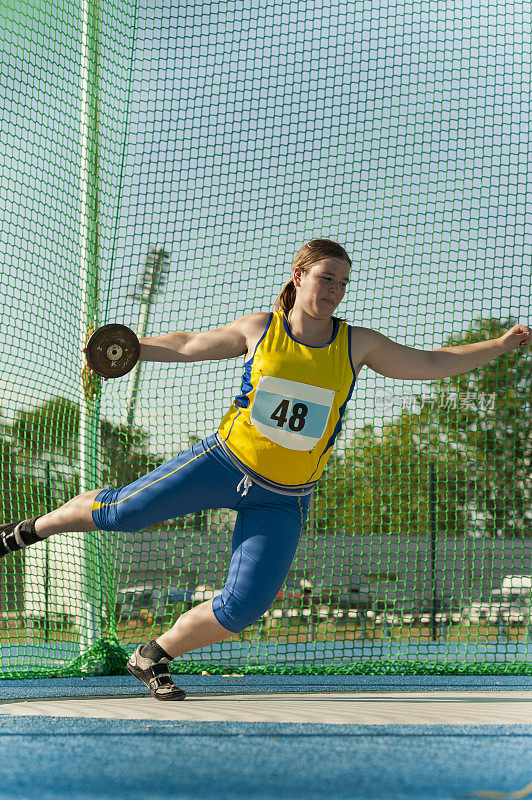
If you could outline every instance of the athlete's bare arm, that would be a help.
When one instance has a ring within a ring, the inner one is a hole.
[[[386,377],[401,379],[409,379],[434,380],[466,373],[520,346],[529,346],[532,342],[532,333],[528,327],[519,323],[501,337],[463,345],[440,348],[425,351],[404,346],[373,330],[358,328],[358,338],[361,355],[361,362],[376,372]]]
[[[359,346],[360,366],[365,365],[382,376],[399,379],[430,379],[432,375],[432,367],[433,355],[432,351],[419,350],[402,345],[374,330],[355,326],[354,334]]]
[[[141,345],[140,360],[168,362],[191,362],[207,360],[221,360],[252,354],[256,344],[264,331],[269,315],[266,311],[243,316],[217,329],[199,332],[177,332],[139,340]]]

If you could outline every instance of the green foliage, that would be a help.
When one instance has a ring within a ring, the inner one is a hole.
[[[518,349],[501,356],[468,373],[451,377],[438,383],[434,396],[434,404],[439,410],[435,426],[447,460],[453,460],[454,495],[470,530],[475,531],[475,519],[481,519],[476,533],[492,537],[532,537],[531,519],[526,512],[531,506],[532,484],[530,473],[532,458],[532,435],[530,427],[531,392],[529,383],[531,351]],[[514,319],[502,320],[477,318],[461,338],[450,337],[445,346],[496,338],[517,323]],[[420,414],[424,432],[428,429],[432,411],[425,403]]]
[[[0,435],[0,463],[2,471],[2,515],[5,520],[44,513],[51,504],[53,508],[79,493],[79,437],[80,413],[77,404],[59,396],[32,410],[19,412],[11,426],[5,425]],[[139,429],[128,430],[123,426],[115,426],[104,419],[101,423],[101,448],[102,486],[118,486],[127,484],[163,463],[164,459],[149,451],[149,435]]]
[[[64,398],[57,397],[32,410],[19,412],[11,426],[5,424],[0,432],[0,464],[2,483],[0,490],[1,516],[5,521],[41,514],[63,503],[80,492],[79,471],[79,437],[80,415],[78,405]],[[101,486],[117,487],[127,485],[164,463],[165,458],[150,451],[150,435],[140,428],[129,429],[123,425],[116,426],[104,419],[100,424],[101,438],[100,442]],[[202,529],[206,527],[206,516],[199,512],[177,520],[174,527]],[[199,441],[198,436],[191,436],[190,444]]]
[[[354,535],[371,532],[398,533],[412,535],[426,534],[429,529],[429,460],[435,464],[436,484],[436,531],[449,536],[462,536],[469,532],[476,536],[499,537],[532,537],[531,519],[526,510],[531,508],[532,483],[530,473],[532,458],[532,437],[530,427],[530,351],[514,350],[473,371],[433,382],[431,396],[417,395],[419,409],[413,412],[405,408],[378,435],[369,423],[357,429],[344,454],[332,457],[317,493],[316,522],[318,528],[343,528]],[[497,337],[517,323],[510,319],[504,322],[479,318],[464,333],[449,338],[443,346],[453,346]]]

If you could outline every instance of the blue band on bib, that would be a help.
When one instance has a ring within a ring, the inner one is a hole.
[[[267,426],[275,429],[284,428],[292,432],[318,439],[323,435],[330,411],[329,407],[306,401],[286,397],[282,395],[261,391],[256,397],[253,407],[253,418]]]

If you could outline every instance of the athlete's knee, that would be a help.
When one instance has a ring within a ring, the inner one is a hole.
[[[238,633],[249,627],[261,617],[270,607],[275,598],[270,596],[261,598],[257,597],[244,597],[238,598],[233,594],[228,594],[225,598],[222,590],[222,594],[214,597],[212,605],[213,612],[219,623],[224,627],[234,633]]]
[[[107,530],[121,532],[135,532],[141,530],[141,527],[136,522],[117,519],[113,521],[112,527],[107,528]]]
[[[99,529],[109,531],[128,531],[132,529],[127,527],[127,522],[124,518],[123,509],[119,509],[116,501],[117,489],[103,489],[92,498],[91,507],[92,519]]]
[[[130,514],[115,512],[111,509],[105,509],[103,514],[93,511],[93,520],[96,516],[105,525],[104,530],[120,532],[135,532],[146,526],[140,523],[136,517]]]
[[[127,532],[134,532],[145,529],[151,525],[161,521],[161,515],[157,513],[157,509],[148,505],[144,507],[137,502],[128,502],[129,498],[121,499],[122,487],[115,489],[103,489],[92,502],[92,519],[99,529],[108,531]]]

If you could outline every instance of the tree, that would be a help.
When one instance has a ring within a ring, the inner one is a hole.
[[[6,520],[21,515],[45,513],[45,484],[47,479],[46,462],[48,462],[52,501],[56,506],[79,493],[79,429],[80,417],[78,405],[67,399],[57,397],[30,411],[19,411],[11,427],[5,427],[2,439],[5,451],[2,462],[4,475],[12,476],[8,483],[3,478],[3,512]],[[152,453],[149,448],[149,434],[138,428],[131,430],[123,426],[116,426],[105,420],[101,421],[101,446],[102,486],[119,486],[127,484],[163,463],[164,459]]]
[[[57,397],[34,409],[19,412],[11,426],[4,425],[3,433],[0,432],[2,479],[2,513],[5,520],[43,514],[47,512],[47,493],[50,488],[51,502],[56,507],[79,493],[79,432],[80,416],[78,406],[68,399]],[[101,486],[117,487],[129,484],[164,463],[165,458],[150,451],[150,435],[139,427],[129,428],[124,425],[115,425],[104,419],[101,423]],[[205,514],[199,512],[178,519],[174,527],[204,529],[207,523]],[[199,441],[198,436],[192,435],[188,439],[191,445]]]
[[[427,533],[429,517],[429,460],[435,464],[437,482],[436,529],[445,535],[504,536],[531,536],[532,441],[530,429],[530,390],[527,384],[531,357],[528,351],[513,351],[471,372],[431,383],[430,396],[418,395],[419,410],[414,413],[403,407],[401,414],[383,427],[383,434],[379,437],[369,423],[357,429],[344,454],[338,453],[331,460],[317,495],[317,527],[340,526],[357,535],[366,532]],[[515,324],[510,318],[507,322],[478,318],[465,333],[449,337],[445,346],[495,338]]]
[[[532,432],[530,426],[531,392],[529,379],[532,356],[529,349],[505,354],[475,370],[440,381],[436,384],[433,402],[423,404],[420,411],[421,435],[426,438],[429,424],[436,427],[442,448],[451,454],[454,464],[454,492],[457,505],[462,509],[468,531],[474,536],[507,537],[532,537],[531,499],[532,495]],[[478,317],[464,334],[448,337],[445,347],[496,338],[517,323],[511,318],[503,321]],[[438,419],[434,420],[431,404],[439,408]]]
[[[429,519],[429,457],[427,449],[415,442],[415,433],[420,427],[419,416],[403,409],[402,414],[384,426],[380,436],[369,423],[356,430],[343,458],[337,456],[325,478],[325,486],[319,490],[320,514],[327,519],[327,528],[336,525],[355,535],[375,533],[422,535],[428,533]],[[464,529],[460,511],[453,503],[448,491],[452,481],[452,470],[443,453],[437,460],[438,487],[437,512],[437,529],[456,535]],[[323,501],[326,496],[328,500],[325,515]]]

